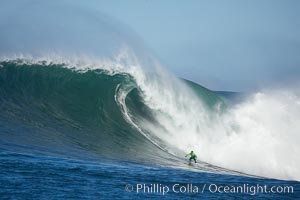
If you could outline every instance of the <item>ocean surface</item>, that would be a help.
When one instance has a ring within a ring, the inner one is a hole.
[[[212,91],[194,83],[166,75],[160,77],[154,73],[144,77],[142,73],[111,70],[99,68],[90,68],[80,69],[65,63],[55,63],[43,61],[31,61],[19,59],[1,61],[0,69],[0,199],[168,199],[183,199],[187,198],[212,199],[300,199],[300,191],[298,161],[293,156],[297,157],[298,147],[290,142],[290,149],[284,150],[297,154],[289,156],[291,160],[279,162],[275,149],[285,147],[284,136],[261,134],[262,141],[251,132],[243,133],[246,127],[251,130],[252,126],[245,125],[245,120],[239,121],[234,117],[243,118],[246,109],[250,116],[248,121],[257,115],[253,115],[259,107],[248,107],[258,98],[261,105],[266,97],[260,94],[250,101],[247,97],[236,98],[237,94]],[[198,154],[198,164],[189,163],[185,155],[192,149]],[[268,130],[269,123],[258,117],[257,121],[262,121],[266,128],[258,131]],[[276,146],[268,146],[269,141],[273,141]],[[230,129],[223,124],[231,123]],[[223,135],[218,133],[226,130]],[[262,124],[254,124],[258,127]],[[286,153],[283,158],[288,157]]]

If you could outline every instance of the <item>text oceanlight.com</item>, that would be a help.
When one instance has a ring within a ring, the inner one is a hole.
[[[153,184],[127,184],[125,187],[125,191],[130,192],[140,193],[155,194],[160,194],[164,195],[170,193],[203,193],[207,192],[212,193],[229,193],[244,194],[255,195],[260,193],[271,194],[276,194],[274,193],[283,194],[290,194],[294,192],[293,186],[289,186],[287,185],[283,186],[275,185],[272,186],[268,185],[263,185],[257,184],[253,185],[249,184],[233,185],[220,185],[212,183],[210,184],[178,184],[176,183],[172,185],[167,185],[157,183]]]

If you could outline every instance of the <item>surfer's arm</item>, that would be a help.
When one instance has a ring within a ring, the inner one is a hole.
[[[186,154],[185,157],[190,156],[190,152],[189,154]]]

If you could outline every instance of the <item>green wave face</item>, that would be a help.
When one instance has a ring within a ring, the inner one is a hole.
[[[221,95],[215,94],[217,93],[204,87],[193,82],[188,80],[184,80],[184,81],[195,93],[205,104],[207,106],[211,109],[213,109],[215,106],[220,105],[222,110],[224,110],[226,107],[225,101],[223,101],[228,99],[226,98],[225,98]]]
[[[116,89],[120,84],[125,85],[135,85],[133,78],[127,74],[121,74],[109,75],[105,70],[98,70],[83,72],[79,72],[65,68],[61,65],[23,64],[18,64],[14,62],[2,62],[0,70],[0,97],[1,121],[8,121],[14,124],[21,124],[24,129],[19,134],[20,138],[11,134],[6,135],[7,139],[16,143],[29,143],[29,145],[52,148],[57,143],[65,142],[58,148],[65,149],[71,145],[86,149],[95,151],[100,154],[110,157],[129,157],[142,147],[146,146],[149,147],[142,150],[146,153],[155,147],[148,141],[134,128],[124,120],[120,108],[115,101]],[[144,106],[140,99],[139,95],[136,91],[131,93],[128,97],[129,104],[136,105],[133,110],[138,113],[144,111],[138,110]],[[22,138],[28,138],[29,136],[30,140],[22,141]]]
[[[94,151],[101,155],[116,158],[138,158],[138,155],[157,158],[168,154],[159,148],[167,145],[157,136],[152,136],[148,129],[141,126],[135,127],[134,125],[144,122],[163,128],[159,121],[155,117],[155,112],[145,104],[143,92],[137,85],[134,78],[130,75],[125,73],[119,73],[111,74],[104,70],[91,70],[82,72],[67,68],[63,65],[51,64],[26,64],[15,61],[1,62],[0,75],[0,96],[1,120],[25,127],[20,134],[22,138],[32,138],[24,141],[13,134],[6,134],[7,139],[16,143],[28,143],[34,146],[46,148],[57,146],[62,149],[72,146]],[[197,88],[194,84],[193,88],[197,90],[199,95],[207,101],[209,106],[213,106],[220,99],[211,92],[201,87]],[[124,108],[130,117],[130,121],[124,117]],[[122,99],[117,99],[123,95],[124,105],[122,107]],[[58,146],[56,142],[64,144]],[[158,151],[160,156],[156,155]]]

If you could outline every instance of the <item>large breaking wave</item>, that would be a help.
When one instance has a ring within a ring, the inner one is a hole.
[[[243,102],[230,107],[226,106],[222,98],[213,92],[202,87],[184,83],[185,82],[156,74],[147,75],[135,68],[134,73],[111,71],[101,69],[85,70],[76,70],[65,64],[47,64],[43,62],[31,63],[20,61],[1,61],[0,75],[1,107],[1,128],[3,144],[11,143],[25,146],[42,151],[56,151],[68,154],[76,149],[76,154],[82,154],[86,151],[95,153],[109,158],[125,160],[132,160],[181,167],[183,161],[179,158],[192,148],[199,154],[199,160],[233,170],[255,175],[285,179],[299,179],[299,164],[297,158],[299,154],[298,140],[299,120],[299,97],[296,93],[286,92],[258,93],[248,98]]]
[[[0,23],[6,28],[0,34],[1,43],[0,84],[0,116],[1,148],[21,147],[30,151],[47,152],[88,157],[99,155],[108,158],[122,160],[130,160],[182,167],[184,154],[192,149],[197,152],[203,170],[227,172],[226,170],[208,165],[207,163],[248,174],[275,178],[300,180],[300,144],[300,103],[299,87],[262,91],[244,98],[243,102],[227,105],[227,101],[216,93],[197,85],[183,81],[163,69],[159,62],[155,59],[130,36],[122,37],[122,27],[116,30],[112,27],[116,23],[105,16],[95,17],[93,13],[82,11],[76,6],[71,7],[65,2],[35,2],[25,1],[21,5],[2,8]],[[8,14],[11,10],[19,14],[14,18]]]

